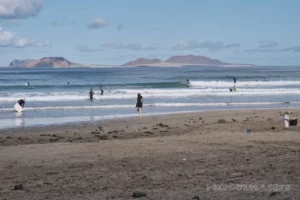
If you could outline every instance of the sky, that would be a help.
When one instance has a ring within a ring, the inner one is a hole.
[[[72,62],[91,64],[118,65],[141,57],[153,59],[158,58],[163,60],[176,55],[201,55],[231,63],[249,64],[273,66],[300,66],[300,1],[296,0],[125,0],[0,0],[0,66],[6,66],[14,59],[38,59],[43,57],[56,56],[64,57]]]

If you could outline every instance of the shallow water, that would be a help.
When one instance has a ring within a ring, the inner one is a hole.
[[[238,68],[204,67],[162,68],[140,67],[138,68],[89,69],[0,69],[0,128],[19,127],[83,121],[90,121],[120,117],[128,117],[137,115],[135,107],[137,93],[141,93],[144,100],[143,112],[147,115],[191,111],[231,109],[280,108],[284,109],[296,107],[300,107],[300,67],[264,67]],[[23,114],[13,112],[13,106],[19,98],[27,98]],[[237,78],[237,92],[229,92],[229,87],[233,86],[233,77]],[[90,102],[88,94],[91,87],[95,93],[95,99]],[[104,95],[100,96],[100,84],[104,90]],[[186,78],[190,80],[190,85],[185,83]],[[30,85],[26,86],[27,81]]]

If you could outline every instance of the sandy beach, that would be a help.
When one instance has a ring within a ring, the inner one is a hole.
[[[80,123],[50,126],[0,130],[0,199],[26,199],[30,200],[47,199],[134,199],[132,195],[134,191],[143,191],[148,195],[139,199],[149,199],[153,200],[164,199],[176,200],[213,199],[300,199],[300,127],[291,127],[287,130],[284,129],[283,114],[284,110],[242,110],[240,111],[215,111],[144,117],[120,119],[89,123]],[[299,118],[300,110],[292,109],[289,118]],[[22,184],[23,188],[14,188],[17,184]],[[252,133],[247,133],[247,129],[251,129]]]

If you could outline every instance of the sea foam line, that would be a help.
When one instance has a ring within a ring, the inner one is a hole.
[[[163,103],[145,104],[142,106],[147,107],[190,107],[194,106],[195,107],[200,106],[198,107],[205,106],[228,106],[249,105],[264,105],[285,104],[300,104],[300,102],[221,102],[219,103]],[[65,110],[86,109],[104,109],[125,108],[135,108],[135,105],[131,104],[133,105],[110,105],[90,106],[59,106],[39,107],[26,107],[25,106],[24,111],[37,110]],[[12,108],[0,108],[0,112],[10,111],[15,110]]]

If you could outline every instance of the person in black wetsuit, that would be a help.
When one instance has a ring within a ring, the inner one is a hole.
[[[234,91],[233,90],[232,87],[229,88],[230,92]]]
[[[189,82],[189,79],[186,79],[187,84],[189,84],[190,80]]]
[[[101,95],[103,95],[104,91],[101,85],[100,87]]]
[[[24,107],[25,103],[25,100],[27,99],[20,99],[19,101],[18,99],[18,104],[22,107]]]
[[[89,96],[90,96],[90,100],[93,100],[93,97],[94,93],[92,89],[90,89]]]
[[[136,106],[137,110],[139,113],[140,117],[142,117],[142,109],[141,111],[143,104],[143,98],[139,92],[137,96],[137,101]]]
[[[233,79],[235,85],[236,81],[236,78],[235,77]]]

